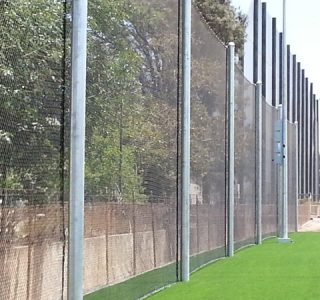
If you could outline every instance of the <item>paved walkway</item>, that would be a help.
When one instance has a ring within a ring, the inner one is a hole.
[[[309,221],[302,226],[299,231],[302,232],[320,232],[320,218],[313,218],[313,219]]]

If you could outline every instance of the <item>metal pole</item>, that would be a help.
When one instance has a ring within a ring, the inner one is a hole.
[[[291,86],[291,54],[290,45],[287,45],[287,49],[286,56],[287,62],[286,64],[287,68],[286,72],[287,78],[286,77],[287,83],[287,92],[286,96],[287,112],[287,120],[291,122],[293,122],[292,119],[292,111]]]
[[[302,126],[301,121],[302,123],[302,106],[301,87],[301,66],[300,62],[298,62],[297,67],[297,114],[298,128],[299,126],[298,134],[299,148],[298,146],[299,158],[298,170],[299,178],[299,195],[303,194],[302,193],[302,162],[301,164],[302,158],[302,152],[301,148],[302,138],[301,130]]]
[[[316,132],[315,136],[316,140],[316,160],[315,165],[316,163],[315,178],[315,186],[316,200],[319,201],[319,160],[319,104],[318,106],[319,102],[320,101],[316,100],[315,111],[316,122],[315,124]]]
[[[260,32],[260,0],[254,0],[254,4],[253,29],[253,82],[256,83],[259,79],[259,74],[260,70],[259,65],[259,55],[260,49],[259,44],[260,44],[259,40]]]
[[[277,33],[276,22],[276,18],[272,18],[272,106],[276,107],[277,105],[277,85],[278,87],[277,78]]]
[[[283,95],[282,93],[283,89],[283,71],[282,73],[283,65],[283,34],[281,31],[279,34],[279,71],[279,88],[278,86],[279,98],[278,105],[282,105],[282,101]],[[281,178],[280,180],[282,180]]]
[[[312,130],[312,125],[313,121],[312,117],[313,103],[313,84],[314,83],[310,82],[309,99],[309,111],[308,120],[309,118],[308,127],[309,144],[308,151],[308,158],[309,170],[308,174],[309,178],[309,189],[312,199],[313,197],[313,188],[312,190],[313,184],[313,176],[312,171],[313,167],[312,162],[312,147],[313,149],[312,142],[313,137]]]
[[[255,86],[256,120],[256,202],[256,224],[257,244],[262,244],[262,82],[258,81]]]
[[[298,118],[297,120],[297,70],[296,55],[293,55],[292,58],[292,106],[292,116],[293,114],[292,120],[293,122],[297,122]]]
[[[83,255],[84,223],[84,173],[85,151],[85,112],[86,82],[87,20],[87,0],[74,0],[72,8],[72,69],[71,92],[71,122],[70,177],[69,227],[69,241],[68,264],[68,300],[74,300],[83,299]]]
[[[306,151],[305,142],[305,115],[306,107],[305,86],[305,72],[303,68],[301,71],[301,123],[300,121],[301,127],[301,135],[300,133],[301,139],[301,146],[300,144],[301,156],[300,154],[301,160],[300,164],[301,166],[301,174],[300,172],[301,180],[301,190],[302,198],[304,198],[306,193],[305,184],[306,184],[305,171],[305,149]]]
[[[228,172],[229,176],[228,181],[228,249],[227,253],[230,258],[234,255],[234,155],[234,126],[235,88],[235,69],[234,65],[235,51],[235,44],[230,41],[228,49],[228,60],[227,67],[228,65],[227,75],[228,85],[227,83],[228,109]]]
[[[314,197],[314,202],[316,198],[316,194],[315,187],[316,187],[315,183],[316,179],[315,181],[316,175],[315,177],[316,163],[316,118],[315,113],[316,101],[316,97],[314,93],[313,95],[313,106],[312,113],[313,117],[312,126],[312,136],[313,134],[312,143],[312,180],[313,178],[312,185],[312,190]]]
[[[282,162],[279,164],[277,164],[277,170],[278,186],[277,193],[277,212],[278,230],[278,234],[279,238],[281,236],[282,226],[283,221],[281,215],[282,217],[282,192],[283,188],[282,179],[282,173],[283,169],[281,164],[284,163]],[[278,116],[277,116],[279,121],[281,121],[281,136],[282,134],[283,129],[282,126],[282,104],[279,104],[277,108]],[[281,153],[279,154],[283,156],[283,152]]]
[[[310,197],[309,182],[309,80],[307,76],[305,79],[305,127],[305,194],[306,192],[308,198]]]
[[[262,66],[261,71],[262,75],[262,96],[266,98],[267,88],[267,65],[266,61],[267,55],[267,5],[264,1],[262,4],[262,40],[261,44],[262,50],[261,49],[262,55]]]
[[[291,240],[288,237],[288,156],[287,133],[287,107],[288,103],[287,98],[287,81],[286,66],[287,68],[286,61],[286,0],[283,0],[283,28],[282,47],[283,51],[282,60],[282,76],[283,80],[282,95],[282,113],[283,135],[283,152],[282,177],[282,182],[283,186],[282,191],[282,211],[281,215],[282,221],[282,228],[280,237],[278,241],[286,243]]]
[[[299,153],[298,148],[299,150],[298,131],[298,123],[297,121],[293,124],[295,124],[295,135],[296,139],[295,140],[295,155],[296,153],[295,160],[295,168],[296,188],[295,203],[296,209],[295,214],[296,212],[295,221],[295,231],[298,232],[299,222],[298,217],[299,209],[298,211],[299,205],[299,182],[298,178],[299,174],[298,166],[299,158]]]
[[[190,266],[189,257],[190,231],[190,201],[189,197],[190,179],[190,98],[191,76],[191,0],[183,0],[182,15],[182,67],[182,138],[181,136],[182,144],[182,222],[182,234],[181,265],[181,275],[184,282],[189,281]]]

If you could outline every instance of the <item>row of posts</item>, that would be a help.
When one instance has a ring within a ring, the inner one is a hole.
[[[285,24],[286,16],[286,1],[283,0],[283,25],[282,32],[278,33],[277,28],[277,19],[273,17],[270,23],[267,12],[267,3],[258,0],[254,0],[253,25],[254,30],[253,37],[253,81],[258,82],[261,77],[262,83],[262,96],[271,99],[271,102],[274,107],[281,105],[286,107],[282,114],[287,114],[286,119],[293,123],[298,122],[298,190],[299,198],[302,199],[312,196],[315,201],[320,193],[319,188],[319,108],[318,101],[314,93],[313,84],[309,80],[300,62],[297,61],[297,56],[291,53],[291,46],[286,44],[286,28]],[[271,61],[268,62],[268,49],[271,49]],[[267,86],[271,86],[271,94],[268,95]],[[268,74],[268,69],[267,65],[271,65],[271,74]],[[267,38],[271,35],[271,41]]]
[[[85,139],[86,56],[87,24],[87,0],[73,0],[72,11],[72,54],[71,137],[70,188],[70,206],[68,272],[68,300],[74,300],[83,299],[83,255],[84,225],[84,161]],[[182,0],[182,7],[182,134],[181,138],[182,144],[181,154],[182,168],[181,192],[182,200],[182,222],[181,277],[182,281],[188,281],[189,277],[190,211],[189,191],[190,185],[190,93],[191,71],[191,0]],[[313,148],[317,143],[317,130],[312,130],[311,120],[318,122],[317,110],[318,106],[310,86],[310,98],[308,92],[308,82],[304,75],[298,62],[296,80],[297,84],[296,101],[295,118],[299,123],[299,174],[306,174],[300,181],[299,188],[300,194],[309,191],[310,178],[317,178],[315,171],[311,174],[314,169],[312,155],[318,154],[318,149]],[[229,256],[233,256],[234,252],[234,121],[235,87],[234,66],[235,46],[233,42],[228,45],[228,79],[227,86],[228,108],[228,191],[228,224],[227,251]],[[256,142],[256,191],[256,205],[257,243],[261,243],[262,169],[262,99],[264,82],[260,83],[255,79],[256,85]],[[284,211],[282,215],[283,220],[282,224],[287,224],[285,213],[287,206],[283,205]],[[280,238],[287,238],[286,228]],[[259,59],[255,51],[254,60]],[[317,180],[313,186],[318,187]],[[310,155],[307,155],[306,151],[310,151]],[[282,99],[286,99],[284,94]]]

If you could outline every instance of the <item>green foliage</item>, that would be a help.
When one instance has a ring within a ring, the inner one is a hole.
[[[171,149],[174,145],[168,134],[175,136],[174,127],[169,127],[176,118],[174,110],[169,104],[158,98],[161,93],[152,95],[153,83],[154,73],[150,75],[154,54],[160,56],[152,45],[154,38],[154,27],[148,22],[155,22],[158,13],[153,14],[148,6],[133,5],[125,1],[91,1],[89,8],[88,69],[87,100],[87,124],[86,189],[88,194],[102,195],[106,194],[119,201],[126,201],[133,200],[138,201],[145,200],[145,194],[152,192],[145,189],[144,184],[148,170],[160,167],[161,176],[172,178],[167,161],[174,158]],[[171,122],[164,122],[163,110],[169,111],[165,118],[172,117]],[[171,142],[171,147],[167,145],[166,141]]]
[[[202,15],[205,21],[208,25],[225,44],[231,41],[235,43],[237,52],[241,57],[243,54],[243,49],[246,37],[246,33],[247,17],[239,10],[233,7],[230,0],[193,0],[196,6]]]
[[[63,51],[62,29],[63,25],[63,12],[64,6],[63,1],[52,1],[38,0],[28,1],[17,0],[0,2],[0,118],[0,126],[1,130],[0,147],[1,152],[0,159],[1,187],[6,188],[13,188],[17,185],[29,189],[31,184],[38,190],[59,189],[59,161],[60,145],[59,138],[61,113],[59,109],[61,97],[61,70]],[[15,184],[11,183],[14,177]]]
[[[86,193],[91,200],[100,195],[119,201],[145,201],[149,194],[163,200],[172,197],[175,193],[177,149],[177,77],[178,37],[177,20],[178,6],[170,1],[159,2],[119,0],[90,0],[89,5],[88,30],[86,151]],[[66,88],[69,92],[70,62],[70,42],[69,30],[64,42],[64,21],[70,27],[71,15],[67,14],[64,20],[65,1],[32,0],[28,1],[16,0],[0,3],[0,41],[0,144],[1,154],[0,159],[1,187],[6,188],[20,187],[26,189],[32,187],[47,194],[49,201],[60,187],[62,165],[66,171],[69,164],[68,160],[62,162],[61,141],[63,126],[67,125],[65,138],[68,143],[68,122],[64,123],[64,117],[68,120],[70,107],[64,92],[64,76],[68,79]],[[195,55],[193,59],[192,118],[192,150],[191,161],[193,177],[200,185],[205,181],[221,178],[220,169],[224,171],[224,90],[224,62],[217,59]],[[195,1],[208,25],[227,40],[232,39],[241,46],[244,39],[240,38],[246,19],[231,7],[229,1],[222,3],[214,1]],[[206,37],[195,37],[194,43],[204,44]],[[67,104],[63,115],[63,100]],[[67,70],[63,75],[65,63]]]

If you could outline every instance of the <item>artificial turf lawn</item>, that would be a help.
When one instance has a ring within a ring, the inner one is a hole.
[[[199,299],[226,300],[248,300],[252,299],[259,300],[264,300],[268,299],[277,300],[320,300],[320,233],[295,233],[290,236],[293,242],[289,244],[279,244],[277,239],[271,239],[266,241],[261,245],[248,248],[237,252],[233,258],[226,258],[210,265],[192,274],[188,283],[179,283],[148,298],[150,300],[172,299],[177,300]]]

